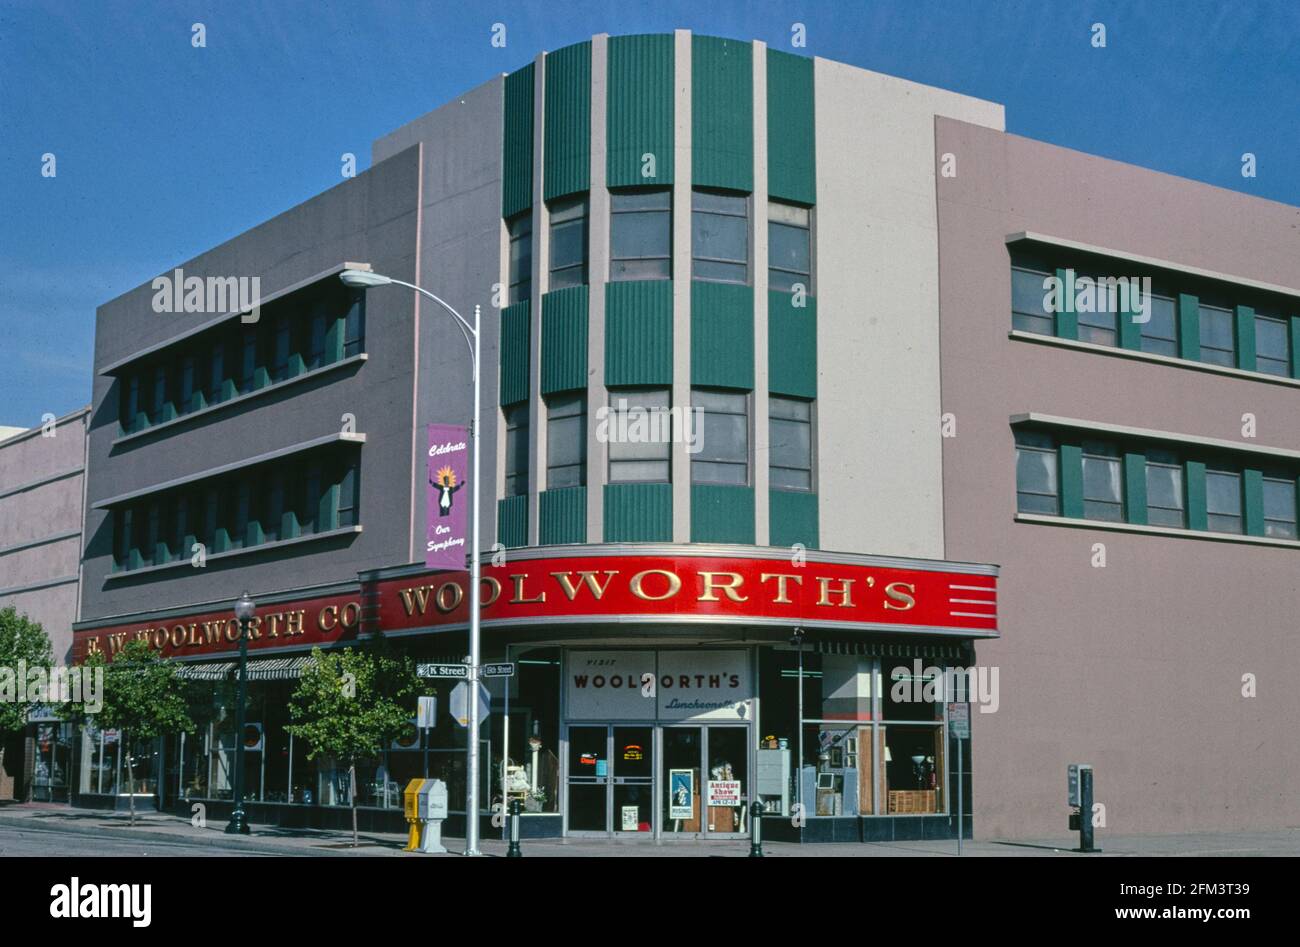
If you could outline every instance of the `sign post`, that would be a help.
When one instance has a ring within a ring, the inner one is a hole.
[[[964,828],[963,744],[970,734],[970,705],[965,702],[956,702],[947,704],[949,731],[957,742],[957,780],[958,812],[957,855],[960,857]]]

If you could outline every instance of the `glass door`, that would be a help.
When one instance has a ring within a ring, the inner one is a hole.
[[[609,759],[610,727],[603,726],[570,726],[567,733],[568,751],[568,831],[575,834],[590,833],[607,834],[609,830]]]
[[[612,731],[613,740],[612,771],[612,832],[617,833],[653,833],[653,746],[654,728],[649,726],[613,726]]]
[[[701,794],[704,786],[701,781],[703,754],[703,731],[699,726],[669,726],[662,729],[661,814],[662,835],[666,838],[695,835],[701,832]]]
[[[708,778],[705,785],[706,821],[705,829],[708,834],[726,836],[743,834],[748,831],[747,806],[749,743],[749,728],[744,726],[707,726],[705,734],[705,751],[708,764]]]

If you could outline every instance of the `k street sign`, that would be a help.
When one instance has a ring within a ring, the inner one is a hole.
[[[462,664],[443,664],[429,663],[417,665],[417,676],[424,678],[436,678],[467,679],[469,675],[468,665]]]

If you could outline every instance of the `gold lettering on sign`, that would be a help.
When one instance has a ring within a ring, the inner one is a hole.
[[[156,650],[160,650],[164,647],[168,640],[168,630],[164,626],[159,628],[146,630],[152,632],[152,645]]]
[[[460,605],[464,596],[464,592],[461,586],[453,581],[448,581],[439,586],[435,598],[435,605],[440,613],[446,614],[451,612]]]
[[[189,623],[187,631],[186,645],[191,646],[198,646],[202,643],[198,636],[197,627],[196,623]]]
[[[220,642],[225,626],[224,621],[207,621],[203,623],[204,636],[207,644],[216,644]]]
[[[596,571],[581,571],[577,572],[580,582],[575,584],[571,578],[572,572],[553,572],[549,574],[559,581],[569,601],[574,601],[581,585],[585,585],[597,601],[601,600],[613,577],[618,574],[618,570],[605,570],[603,574],[606,578],[603,586],[595,579]]]
[[[546,592],[542,590],[537,597],[529,599],[524,597],[524,584],[527,578],[527,574],[513,574],[509,577],[513,580],[514,592],[510,604],[542,603],[546,601]]]
[[[178,624],[173,627],[169,638],[169,642],[172,648],[176,649],[183,646],[185,639],[185,625]]]
[[[482,607],[491,606],[499,597],[502,590],[501,583],[493,577],[487,577],[481,577],[480,584],[488,584],[491,590],[489,597],[485,600],[480,599]]]
[[[267,637],[271,639],[279,638],[278,627],[279,623],[283,620],[284,615],[282,613],[271,613],[264,616],[267,622]]]
[[[851,598],[853,579],[842,579],[838,588],[831,588],[832,579],[827,577],[817,577],[820,589],[819,597],[816,603],[819,606],[831,606],[830,595],[840,596],[839,607],[853,607]]]
[[[248,630],[249,640],[258,640],[261,636],[261,624],[262,620],[261,616],[254,616],[249,622]]]
[[[334,605],[327,605],[320,610],[317,622],[319,628],[324,632],[332,631],[337,623],[338,617],[338,606]]]
[[[771,579],[777,579],[777,596],[773,600],[773,604],[789,604],[793,601],[789,598],[787,584],[792,578],[798,585],[802,586],[803,576],[796,574],[781,574],[761,573],[759,582],[766,582]]]
[[[232,642],[238,641],[240,636],[239,623],[234,619],[230,619],[225,626],[225,637],[227,641]]]
[[[660,569],[650,569],[639,572],[632,577],[629,584],[630,590],[634,596],[647,601],[661,601],[673,597],[680,591],[682,584],[681,580],[675,573]],[[668,581],[668,586],[665,592],[659,595],[652,595],[646,592],[643,587],[645,577],[651,575],[660,575],[666,577]]]
[[[701,571],[699,575],[703,581],[703,591],[696,601],[719,601],[717,590],[723,591],[730,600],[737,603],[748,601],[748,596],[739,595],[738,589],[743,583],[743,579],[740,574],[732,572],[715,572]],[[721,581],[724,577],[727,581]]]
[[[98,637],[94,637],[87,640],[87,655],[98,653],[101,653],[101,647]]]
[[[361,608],[359,602],[348,602],[342,608],[340,616],[340,623],[344,628],[349,630],[358,626],[360,621],[361,613]]]
[[[891,582],[885,588],[885,593],[888,599],[905,604],[896,605],[887,600],[884,604],[884,609],[903,610],[908,610],[914,607],[916,603],[914,595],[915,591],[915,585],[903,582]],[[897,591],[904,588],[909,591]]]
[[[431,586],[422,586],[414,588],[401,589],[399,593],[407,615],[411,616],[417,612],[422,615],[426,612]]]
[[[287,617],[285,635],[288,636],[304,635],[304,628],[305,610],[297,610],[287,613]]]

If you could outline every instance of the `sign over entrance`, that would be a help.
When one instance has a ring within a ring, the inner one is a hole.
[[[691,651],[568,651],[566,664],[567,716],[577,720],[709,720],[740,722],[751,720],[753,691],[748,652],[735,650]]]

